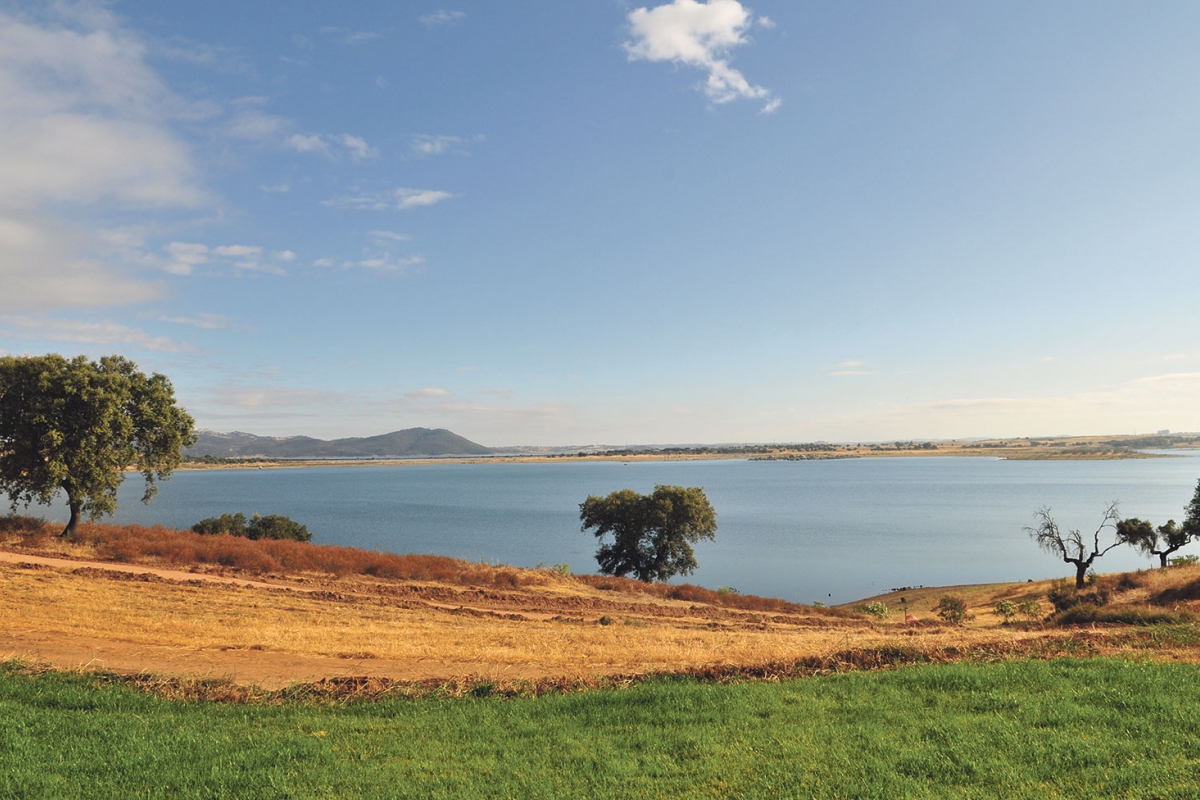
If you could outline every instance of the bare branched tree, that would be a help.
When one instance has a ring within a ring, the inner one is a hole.
[[[1076,589],[1085,587],[1086,575],[1096,559],[1123,543],[1116,535],[1116,528],[1120,520],[1117,501],[1113,501],[1106,508],[1101,523],[1091,537],[1085,538],[1077,528],[1063,533],[1051,516],[1049,507],[1044,507],[1034,514],[1039,521],[1037,526],[1024,529],[1043,550],[1061,558],[1066,563],[1074,565],[1076,572]],[[1101,539],[1107,529],[1112,529],[1113,541],[1102,547]]]

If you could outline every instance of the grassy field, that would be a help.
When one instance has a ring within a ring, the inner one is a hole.
[[[1200,796],[1200,666],[1107,659],[955,664],[767,683],[707,684],[685,679],[656,680],[624,690],[560,694],[531,698],[398,699],[340,705],[247,705],[169,701],[92,674],[25,675],[13,664],[0,671],[0,795],[7,797],[591,797],[1082,797],[1179,798]]]

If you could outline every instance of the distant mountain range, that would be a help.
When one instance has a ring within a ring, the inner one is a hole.
[[[226,458],[260,457],[267,458],[312,459],[487,455],[495,452],[493,448],[485,447],[444,429],[411,428],[371,437],[360,437],[326,440],[303,436],[283,437],[266,437],[242,432],[222,433],[205,430],[197,431],[198,440],[195,446],[182,452],[189,456],[212,456]]]

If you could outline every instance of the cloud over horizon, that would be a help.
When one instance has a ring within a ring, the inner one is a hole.
[[[633,10],[627,15],[632,39],[623,45],[631,61],[670,62],[702,69],[709,73],[703,90],[712,103],[725,104],[737,99],[754,99],[766,101],[761,111],[768,114],[778,109],[783,101],[764,87],[751,84],[741,72],[731,66],[728,55],[731,49],[748,43],[747,32],[754,21],[752,13],[735,0],[709,0],[705,3],[694,0],[672,0],[674,2],[649,9],[644,7]],[[758,24],[766,30],[776,26],[769,18],[761,17]]]

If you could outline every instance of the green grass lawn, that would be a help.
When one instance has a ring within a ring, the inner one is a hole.
[[[1163,797],[1200,797],[1200,666],[1065,658],[1057,661],[913,667],[888,672],[847,674],[781,683],[703,684],[688,680],[658,680],[626,690],[524,698],[402,699],[344,705],[234,705],[167,701],[120,685],[99,685],[94,678],[51,674],[35,677],[0,669],[0,794],[4,797],[650,797]]]

